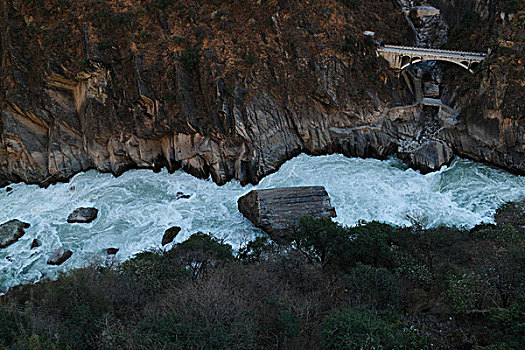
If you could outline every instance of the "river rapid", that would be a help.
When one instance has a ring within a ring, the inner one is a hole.
[[[0,251],[0,292],[18,284],[57,276],[58,271],[84,266],[91,261],[105,258],[107,247],[120,248],[116,258],[124,260],[141,251],[159,248],[164,231],[174,225],[183,228],[174,242],[183,241],[196,231],[209,232],[238,248],[262,233],[237,211],[237,199],[253,189],[306,185],[325,185],[337,212],[336,221],[346,225],[354,225],[361,220],[368,221],[376,220],[399,225],[410,225],[415,219],[425,226],[452,225],[469,228],[481,222],[492,222],[494,213],[498,206],[507,201],[525,198],[525,177],[464,160],[458,159],[440,171],[424,175],[407,168],[397,159],[385,160],[349,158],[339,155],[315,157],[300,155],[284,164],[279,171],[263,179],[259,185],[242,187],[236,180],[219,187],[210,180],[197,179],[181,171],[170,174],[165,170],[157,173],[147,170],[128,171],[118,178],[93,171],[78,174],[68,183],[59,183],[44,189],[35,185],[15,184],[12,191],[0,190],[0,223],[17,218],[32,225],[18,242]],[[88,224],[68,224],[65,220],[71,211],[80,206],[92,206],[99,209],[98,219]],[[47,260],[60,245],[73,251],[73,256],[59,267],[46,265]],[[43,246],[30,250],[31,242],[37,237]],[[180,198],[182,193],[190,198]]]

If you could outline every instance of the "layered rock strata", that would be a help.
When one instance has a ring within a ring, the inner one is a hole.
[[[239,211],[255,225],[274,237],[281,237],[294,228],[300,223],[301,218],[306,217],[322,218],[323,217],[336,217],[336,212],[324,187],[320,186],[309,186],[305,187],[294,187],[274,189],[254,190],[239,199],[238,204]]]

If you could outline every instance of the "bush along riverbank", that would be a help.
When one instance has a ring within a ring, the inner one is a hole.
[[[496,225],[480,225],[470,230],[446,227],[423,229],[419,227],[401,228],[375,222],[361,224],[356,227],[342,227],[329,219],[317,220],[304,217],[299,228],[281,241],[275,242],[266,237],[259,237],[235,254],[230,246],[208,234],[197,233],[168,251],[144,252],[123,263],[112,261],[70,271],[56,280],[18,286],[0,299],[0,348],[17,349],[353,349],[525,349],[525,218],[523,204],[504,205],[496,215]]]

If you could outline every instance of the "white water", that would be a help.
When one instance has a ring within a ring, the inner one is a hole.
[[[119,178],[91,171],[77,175],[68,183],[60,183],[45,189],[33,185],[15,184],[11,193],[0,190],[0,223],[17,218],[32,224],[18,242],[5,249],[0,249],[0,291],[20,283],[56,276],[57,271],[85,265],[87,260],[105,256],[105,250],[110,247],[119,247],[118,258],[125,259],[143,250],[159,247],[165,229],[176,224],[183,229],[175,241],[183,241],[196,231],[210,232],[237,247],[261,233],[237,211],[237,198],[255,188],[268,188],[303,185],[322,185],[326,187],[338,214],[337,221],[351,226],[361,220],[376,220],[402,225],[410,225],[409,217],[415,218],[432,227],[441,224],[471,227],[481,222],[490,222],[497,207],[503,202],[525,198],[525,178],[464,160],[457,160],[450,167],[427,175],[405,168],[398,160],[381,161],[372,159],[347,158],[339,155],[316,157],[301,155],[285,163],[279,171],[263,179],[259,185],[242,187],[234,181],[220,187],[209,181],[197,179],[181,171],[169,175],[166,171],[155,173],[148,170],[137,170],[126,172]],[[99,209],[99,217],[91,224],[68,224],[65,220],[71,211],[80,206],[92,206]],[[61,245],[74,251],[72,258],[58,268],[46,265],[47,258]],[[38,238],[42,243],[41,247],[29,250],[33,238]],[[177,191],[192,195],[189,199],[177,199]]]

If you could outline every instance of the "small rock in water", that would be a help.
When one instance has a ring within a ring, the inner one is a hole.
[[[89,223],[96,219],[98,214],[98,209],[94,208],[89,208],[82,207],[76,209],[68,216],[67,221],[69,223]]]
[[[6,192],[8,192],[8,193],[12,191],[14,189],[11,187],[6,187]]]
[[[14,243],[20,239],[25,233],[24,229],[30,227],[30,224],[21,221],[17,219],[11,220],[1,225],[0,226],[0,248],[4,248]]]
[[[107,248],[106,252],[107,252],[108,255],[116,255],[119,250],[119,248]]]
[[[41,246],[41,242],[37,239],[35,239],[32,241],[31,248],[29,249],[33,249]]]
[[[188,199],[192,196],[191,195],[187,195],[182,192],[177,192],[176,195],[176,199]]]
[[[162,245],[165,245],[171,243],[176,237],[181,230],[181,228],[177,226],[173,226],[175,227],[168,228],[165,232],[162,239]]]
[[[71,250],[67,250],[63,247],[61,247],[57,249],[57,250],[47,261],[48,266],[49,265],[60,265],[63,263],[71,257],[73,253]]]

